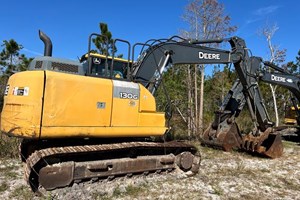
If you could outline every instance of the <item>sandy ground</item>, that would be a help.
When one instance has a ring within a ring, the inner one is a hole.
[[[105,180],[92,183],[90,182],[75,184],[71,187],[48,191],[42,189],[43,197],[36,197],[30,190],[23,179],[22,164],[17,160],[0,160],[0,193],[1,199],[103,199],[173,199],[259,199],[300,199],[300,144],[291,142],[284,142],[285,147],[283,157],[276,159],[269,159],[254,157],[246,153],[234,152],[230,153],[216,150],[205,147],[200,147],[202,157],[200,173],[194,176],[189,177],[177,170],[170,173],[143,175],[136,177],[128,178],[124,177],[109,181]]]

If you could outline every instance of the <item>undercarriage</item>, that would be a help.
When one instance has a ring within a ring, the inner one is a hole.
[[[32,145],[24,143],[21,146],[21,154],[25,163],[25,178],[33,192],[38,192],[40,185],[47,190],[51,190],[62,187],[66,187],[78,182],[89,180],[95,181],[99,179],[106,178],[111,179],[120,176],[131,176],[137,174],[166,171],[170,171],[176,168],[180,168],[184,172],[198,173],[200,163],[200,156],[195,147],[189,144],[177,141],[165,142],[132,141],[134,142],[107,143],[105,144],[79,145],[72,146],[66,145],[59,147],[55,147],[39,148],[32,153],[26,158],[25,149]]]

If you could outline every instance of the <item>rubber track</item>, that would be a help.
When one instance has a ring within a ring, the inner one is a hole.
[[[36,151],[30,155],[26,161],[25,170],[25,179],[30,186],[33,191],[36,192],[38,191],[38,175],[39,169],[38,163],[43,160],[45,161],[50,158],[53,157],[65,155],[71,155],[83,153],[99,153],[102,151],[120,150],[134,148],[134,149],[141,148],[154,148],[152,149],[161,148],[175,148],[188,150],[195,154],[196,150],[194,146],[182,142],[172,141],[170,142],[159,143],[157,142],[129,142],[110,144],[91,145],[77,146],[58,147],[48,148]]]

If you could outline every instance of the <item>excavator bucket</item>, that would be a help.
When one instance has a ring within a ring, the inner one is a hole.
[[[240,133],[237,125],[234,123],[227,126],[218,126],[222,128],[214,130],[211,125],[205,132],[200,140],[201,141],[201,145],[208,146],[215,148],[222,149],[225,151],[231,151],[232,149],[245,151],[256,154],[266,157],[271,158],[277,158],[283,155],[283,146],[281,138],[281,135],[277,133],[273,133],[271,128],[269,128],[264,132],[255,137],[252,133],[242,136]]]
[[[202,145],[206,146],[210,146],[212,147],[221,149],[225,151],[230,151],[233,149],[241,149],[243,143],[242,138],[237,125],[235,123],[231,125],[223,124],[223,126],[218,126],[222,128],[214,130],[211,125],[203,134],[200,140]]]
[[[242,149],[246,150],[247,151],[254,152],[266,157],[273,158],[277,158],[282,156],[283,152],[283,147],[281,135],[277,132],[272,132],[272,128],[268,128],[265,132],[262,133],[258,136],[254,136],[251,134],[247,134],[247,135],[243,137],[243,145]]]

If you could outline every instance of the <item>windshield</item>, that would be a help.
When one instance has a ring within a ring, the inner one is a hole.
[[[108,58],[107,67],[107,71],[106,69],[106,65],[105,58],[95,57],[96,56],[91,56],[92,63],[91,70],[91,74],[96,76],[105,77],[110,77],[110,70],[112,62],[112,58]],[[126,60],[114,59],[113,64],[113,78],[115,78],[126,79],[126,75],[128,63]],[[88,70],[88,63],[86,59],[83,64],[86,71]]]

